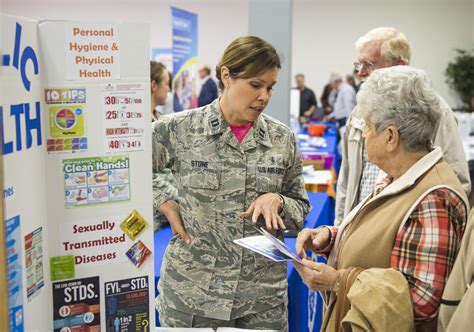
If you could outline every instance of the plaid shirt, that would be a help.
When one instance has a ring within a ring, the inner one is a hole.
[[[412,213],[403,227],[397,235],[391,255],[391,267],[401,272],[407,279],[410,288],[414,311],[415,321],[430,320],[437,316],[439,308],[441,296],[457,255],[467,219],[467,212],[462,199],[453,192],[445,188],[441,188],[433,191],[423,198],[416,209]],[[331,243],[318,253],[328,254],[332,248],[338,231],[338,226],[327,227],[331,230]],[[378,194],[392,182],[391,178],[386,177],[374,186],[374,195]],[[341,243],[345,242],[343,235]]]
[[[358,196],[354,207],[372,193],[375,184],[379,173],[380,169],[377,165],[370,163],[367,159],[367,150],[363,146],[362,175],[360,182]]]

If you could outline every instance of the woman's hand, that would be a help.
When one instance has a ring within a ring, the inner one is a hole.
[[[301,257],[306,258],[306,250],[316,251],[322,249],[328,245],[331,239],[331,233],[327,227],[318,227],[320,228],[312,229],[306,228],[301,231],[298,235],[296,242],[296,250],[297,254]]]
[[[180,213],[180,207],[178,203],[172,200],[168,200],[159,207],[158,210],[159,212],[163,213],[169,222],[172,229],[174,235],[178,234],[181,239],[185,242],[189,244],[191,243],[191,238],[185,229]]]
[[[300,275],[303,281],[311,290],[316,291],[328,291],[326,290],[337,292],[339,285],[339,280],[342,274],[342,270],[337,270],[331,267],[326,264],[314,262],[310,260],[303,259],[303,266],[299,263],[294,261],[294,265],[296,269]]]
[[[279,211],[281,207],[281,203],[279,194],[274,193],[267,193],[258,197],[249,207],[246,211],[239,215],[244,218],[252,217],[253,224],[256,224],[259,216],[262,215],[265,221],[266,227],[270,230],[286,229],[286,228],[282,219],[279,215]]]

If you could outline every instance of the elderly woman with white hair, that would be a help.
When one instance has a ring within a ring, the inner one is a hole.
[[[305,259],[303,265],[295,263],[297,269],[306,284],[313,290],[325,291],[327,306],[321,331],[339,331],[348,327],[353,330],[398,331],[411,330],[424,331],[435,330],[441,295],[457,254],[467,219],[469,204],[464,190],[456,175],[443,158],[443,153],[439,147],[432,147],[432,132],[440,115],[437,111],[439,100],[430,85],[429,79],[423,71],[405,65],[375,70],[360,90],[357,99],[365,122],[364,139],[369,161],[377,165],[387,175],[376,184],[372,193],[351,211],[340,226],[303,230],[298,237],[296,246],[299,253],[306,258],[306,249],[328,257],[328,265]]]

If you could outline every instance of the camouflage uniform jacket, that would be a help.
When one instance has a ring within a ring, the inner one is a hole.
[[[163,258],[158,289],[157,308],[164,306],[184,312],[217,319],[228,320],[263,311],[287,301],[286,263],[277,263],[233,243],[234,239],[258,235],[251,223],[239,217],[260,194],[268,192],[279,192],[284,198],[284,208],[281,214],[287,228],[301,228],[309,208],[302,175],[302,162],[295,138],[287,126],[264,114],[260,116],[240,145],[220,111],[219,99],[201,109],[182,112],[162,117],[154,123],[153,138],[153,162],[154,172],[169,167],[177,179],[180,209],[185,228],[192,238],[192,243],[188,245],[175,236],[171,240]]]

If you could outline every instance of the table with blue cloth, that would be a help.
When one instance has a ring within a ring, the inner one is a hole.
[[[319,331],[319,327],[321,323],[321,298],[313,292],[308,292],[308,288],[303,283],[292,262],[288,262],[288,294],[289,330],[294,332],[315,331]],[[309,198],[312,208],[305,221],[304,227],[313,228],[323,225],[327,225],[333,223],[334,213],[334,204],[332,199],[325,193],[308,193]],[[171,228],[167,226],[155,233],[154,238],[155,283],[155,295],[157,295],[157,288],[163,256],[168,243],[172,236]],[[292,248],[295,248],[296,238],[285,238],[285,242]],[[157,326],[159,325],[158,314],[156,311],[156,318]]]
[[[326,140],[326,146],[322,147],[300,146],[301,140],[298,140],[298,144],[301,154],[318,153],[326,153],[334,156],[333,163],[333,167],[336,172],[338,172],[340,164],[341,158],[337,148],[337,133],[338,129],[335,123],[327,122],[322,122],[326,127],[325,133],[321,136]],[[298,134],[308,135],[307,127],[303,127]]]
[[[310,291],[303,282],[300,276],[291,262],[288,262],[288,301],[289,331],[294,332],[319,331],[322,320],[322,297],[316,292]],[[312,208],[306,218],[304,228],[315,228],[324,225],[332,225],[334,218],[334,200],[324,193],[315,193],[309,192],[308,195]],[[295,248],[296,238],[285,238],[285,243],[291,248]],[[318,262],[326,262],[322,257],[318,257]]]

